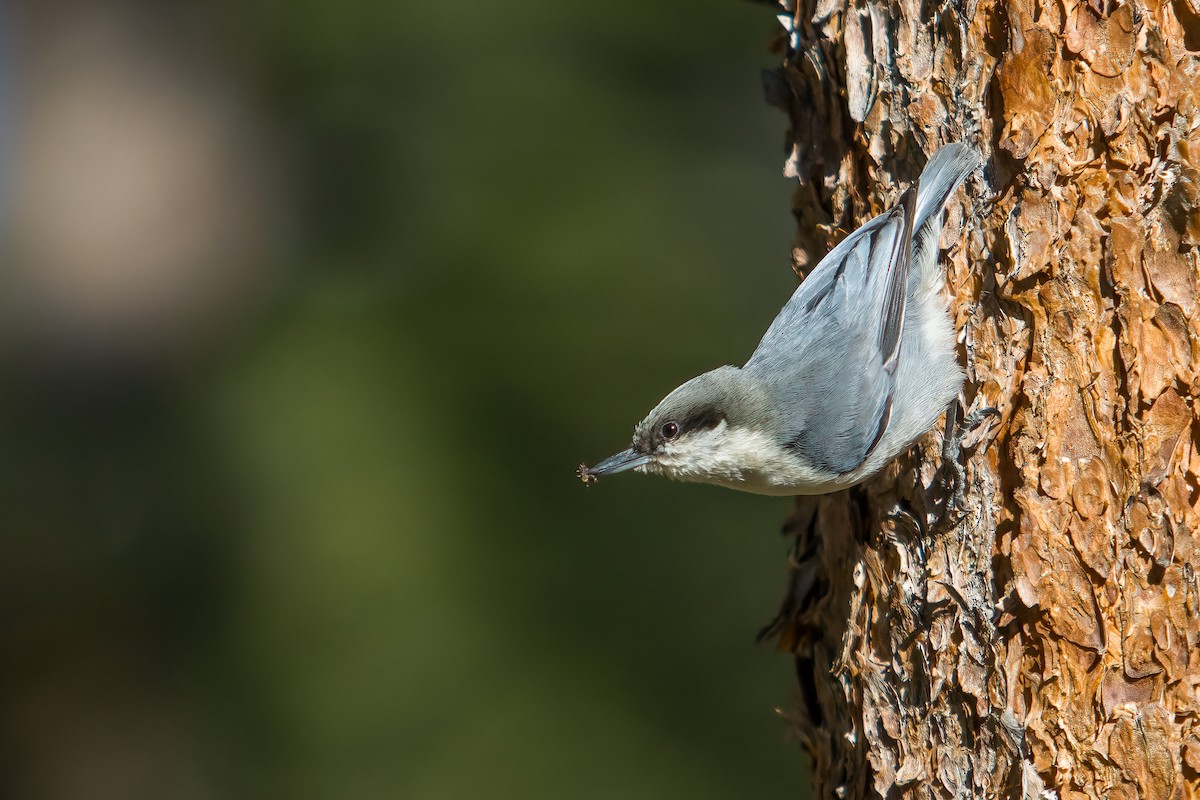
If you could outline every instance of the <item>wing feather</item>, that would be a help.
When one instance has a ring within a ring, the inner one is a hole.
[[[884,360],[884,368],[890,374],[894,374],[898,362],[906,301],[909,266],[911,261],[913,228],[916,192],[911,187],[902,196],[890,215],[900,214],[901,236],[894,238],[892,251],[887,255],[886,268],[886,288],[880,335],[880,350]]]
[[[863,463],[882,437],[890,415],[894,371],[899,358],[911,251],[915,193],[908,191],[893,209],[872,219],[832,250],[795,292],[743,368],[753,372],[771,388],[779,410],[780,438],[802,452],[808,462],[834,474],[847,473]]]

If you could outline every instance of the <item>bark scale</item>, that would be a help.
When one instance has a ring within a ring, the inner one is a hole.
[[[931,434],[876,479],[847,493],[799,502],[784,531],[795,538],[792,585],[779,626],[779,646],[795,654],[799,688],[793,722],[814,763],[815,797],[1024,798],[1181,800],[1200,796],[1200,205],[1200,0],[785,0],[782,11],[792,24],[778,42],[784,65],[766,76],[767,98],[787,111],[791,124],[786,174],[798,179],[793,205],[799,231],[792,261],[802,275],[845,233],[891,204],[939,144],[958,139],[976,145],[989,163],[952,202],[941,244],[968,382],[963,403],[1000,412],[967,438],[962,518],[939,531],[939,436]]]

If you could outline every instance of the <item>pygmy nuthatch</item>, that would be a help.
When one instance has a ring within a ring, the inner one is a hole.
[[[671,392],[636,427],[630,448],[578,473],[583,482],[626,470],[660,474],[677,480],[709,483],[766,495],[822,494],[849,487],[871,476],[931,427],[960,390],[964,376],[955,356],[955,334],[941,291],[943,280],[937,257],[943,210],[950,195],[982,161],[976,151],[961,143],[939,148],[922,172],[917,187],[909,188],[892,209],[870,220],[835,247],[797,288],[743,367],[723,366],[692,379]]]

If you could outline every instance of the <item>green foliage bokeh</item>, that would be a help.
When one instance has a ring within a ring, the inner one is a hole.
[[[94,559],[69,574],[94,576],[116,600],[95,605],[85,588],[62,602],[90,605],[100,631],[131,608],[178,595],[132,638],[172,640],[164,681],[197,724],[218,794],[262,798],[730,798],[803,796],[802,751],[775,710],[791,702],[791,661],[753,640],[785,591],[785,542],[776,533],[790,502],[624,474],[584,490],[573,469],[626,446],[633,425],[665,392],[704,369],[744,361],[790,290],[788,184],[780,174],[785,120],[762,102],[758,74],[775,21],[767,6],[733,2],[502,3],[210,2],[196,12],[224,36],[265,128],[288,195],[292,223],[283,288],[216,356],[182,370],[186,399],[167,402],[164,423],[136,423],[150,450],[125,456],[157,476],[154,547],[175,553],[128,570]],[[59,438],[28,445],[50,463],[85,473],[76,442],[39,409]],[[9,484],[17,519],[29,494]],[[165,568],[173,590],[146,589]],[[10,429],[28,423],[10,408]]]

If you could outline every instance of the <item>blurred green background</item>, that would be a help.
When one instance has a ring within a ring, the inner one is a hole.
[[[729,798],[806,796],[805,757],[776,710],[791,702],[791,660],[753,639],[784,594],[786,544],[777,534],[790,502],[626,474],[584,491],[572,471],[626,446],[634,423],[677,383],[722,363],[742,363],[791,289],[789,185],[781,176],[784,119],[762,102],[758,76],[775,23],[771,7],[735,1],[474,2],[10,0],[2,5],[5,250],[0,390],[0,611],[3,615],[0,794],[16,798]]]

